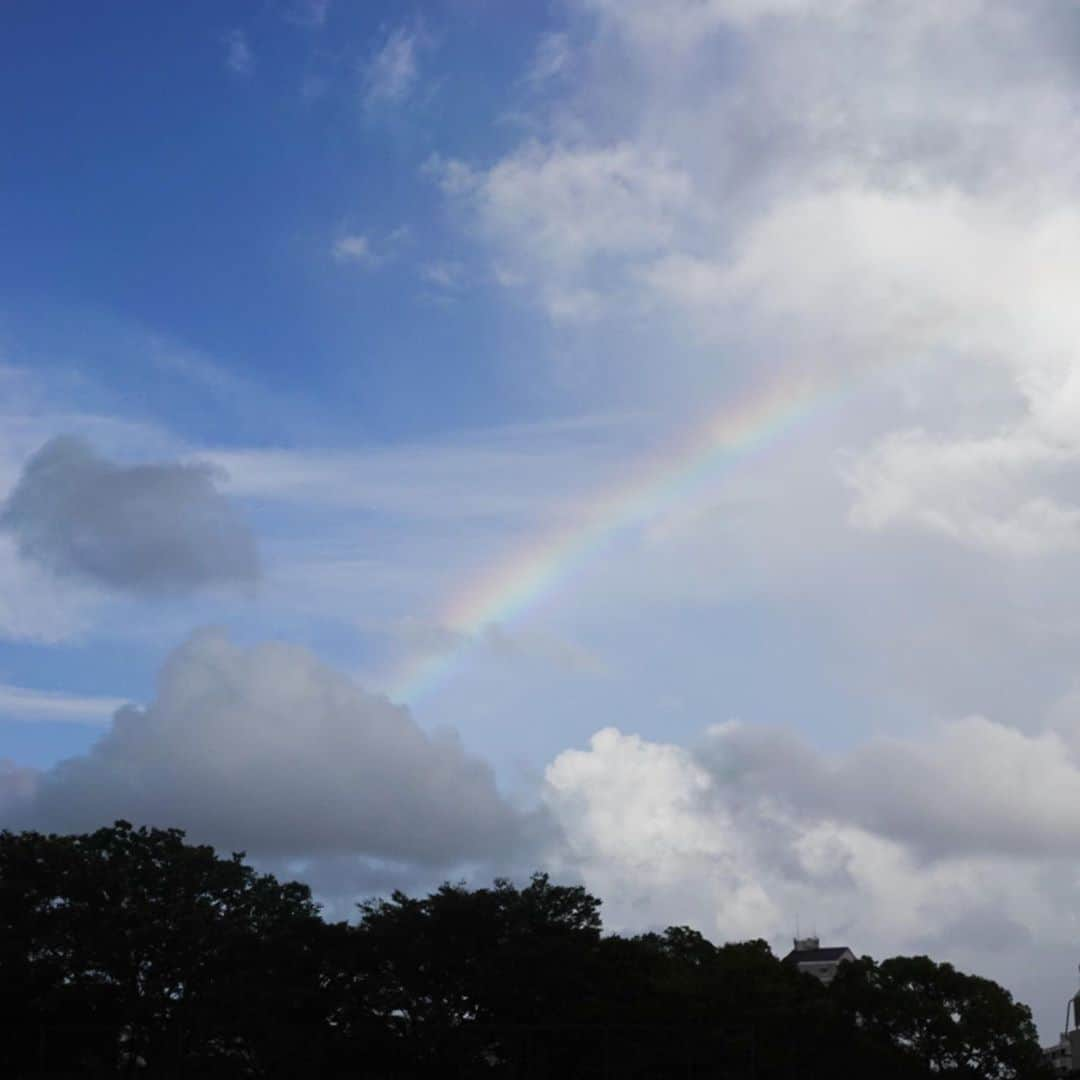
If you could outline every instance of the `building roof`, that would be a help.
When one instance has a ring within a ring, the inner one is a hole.
[[[848,955],[853,955],[848,947],[830,947],[820,948],[793,950],[784,958],[785,962],[794,962],[798,964],[809,963],[821,963],[838,961]]]

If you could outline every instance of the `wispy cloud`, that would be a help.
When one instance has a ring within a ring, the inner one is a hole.
[[[253,74],[255,65],[254,56],[246,35],[244,31],[238,28],[233,28],[225,35],[224,40],[226,51],[225,63],[228,70],[238,76],[246,77]]]
[[[399,257],[412,241],[412,231],[408,225],[402,225],[385,232],[375,238],[364,232],[342,231],[331,246],[331,255],[336,262],[361,266],[374,267],[387,263]]]
[[[426,443],[363,447],[342,451],[311,449],[201,449],[196,458],[221,468],[223,485],[234,496],[311,506],[363,508],[368,511],[431,520],[505,517],[517,522],[566,513],[583,497],[621,476],[647,436],[635,417],[609,419],[601,416],[568,423],[476,431],[458,438]]]
[[[91,696],[83,696],[26,688],[0,682],[0,717],[22,720],[53,720],[94,725],[103,725],[126,703],[121,699]]]
[[[453,291],[461,288],[464,282],[465,267],[462,263],[451,260],[437,260],[424,264],[420,269],[420,275],[426,283],[446,291]]]
[[[539,86],[566,73],[571,57],[568,34],[561,32],[549,32],[541,36],[534,55],[532,64],[525,76],[525,81],[534,86]]]
[[[338,238],[333,245],[332,252],[334,259],[339,262],[366,265],[371,266],[378,262],[379,258],[373,250],[369,240],[364,234],[347,234]]]
[[[364,105],[369,110],[383,107],[400,105],[412,95],[419,78],[419,53],[428,40],[421,27],[398,26],[387,33],[381,44],[364,66]]]

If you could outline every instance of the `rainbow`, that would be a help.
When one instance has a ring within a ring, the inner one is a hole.
[[[395,699],[413,703],[439,685],[477,643],[486,627],[517,618],[582,567],[616,536],[649,520],[725,469],[776,441],[809,417],[820,413],[820,406],[840,400],[848,395],[829,386],[791,379],[775,381],[728,402],[687,437],[667,445],[659,455],[637,466],[619,485],[595,498],[575,520],[514,552],[509,558],[470,582],[453,597],[439,615],[440,624],[453,630],[461,642],[455,647],[413,658],[391,677],[388,692]]]

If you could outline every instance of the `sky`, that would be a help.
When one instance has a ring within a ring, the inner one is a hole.
[[[334,916],[371,894],[543,869],[599,894],[612,931],[690,923],[718,942],[763,937],[785,952],[797,927],[862,954],[925,953],[999,980],[1034,1008],[1044,1042],[1055,1040],[1080,959],[1080,316],[1074,299],[1080,266],[1080,9],[1049,0],[613,0],[366,2],[331,0],[86,5],[50,0],[5,5],[0,18],[0,105],[7,146],[0,179],[0,826],[70,831],[126,820],[172,827],[309,882]]]

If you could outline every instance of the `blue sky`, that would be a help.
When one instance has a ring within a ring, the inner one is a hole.
[[[365,106],[362,61],[395,33],[400,9],[366,4],[328,13],[325,26],[288,22],[276,6],[194,4],[166,13],[121,3],[94,17],[70,7],[14,10],[6,18],[5,98],[13,104],[8,234],[22,257],[7,264],[3,285],[47,353],[68,351],[56,306],[98,321],[102,356],[78,361],[120,398],[128,397],[138,357],[113,356],[108,334],[141,329],[173,339],[291,402],[288,417],[268,416],[246,438],[272,442],[300,435],[293,409],[333,440],[349,440],[359,430],[381,441],[489,420],[494,395],[507,391],[499,362],[510,328],[479,298],[439,317],[417,272],[417,262],[460,261],[470,256],[420,166],[438,150],[494,156],[514,135],[500,118],[507,101],[524,93],[515,81],[543,24],[542,14],[506,16],[499,5],[452,5],[417,11],[405,31],[425,67],[425,86],[405,87],[411,114],[403,118],[393,99]],[[388,264],[381,274],[348,273],[325,256],[336,237],[361,233]],[[182,412],[147,388],[145,405],[185,436],[222,439],[225,424],[206,428],[197,403]],[[232,41],[243,41],[250,69],[231,70],[228,59]],[[496,26],[501,48],[482,62],[486,23]],[[439,362],[434,362],[430,322],[438,328]]]
[[[1006,981],[1051,1021],[1071,978],[1080,834],[1080,711],[1075,561],[1080,548],[1080,370],[1075,352],[1077,14],[1056,3],[769,0],[563,0],[549,4],[462,0],[409,4],[268,0],[257,4],[12,3],[0,15],[5,146],[0,211],[0,760],[0,824],[86,829],[118,815],[182,828],[312,879],[332,907],[373,889],[544,867],[597,890],[613,927],[692,922],[718,938],[766,936],[781,948],[798,915],[861,952],[930,951]],[[504,566],[543,582],[523,604],[485,589]],[[707,458],[679,453],[707,419],[717,433]],[[428,662],[445,674],[422,687],[399,676]]]
[[[163,450],[213,447],[380,452],[469,438],[486,430],[628,412],[654,438],[651,411],[600,370],[569,376],[552,364],[552,354],[587,352],[592,328],[572,336],[499,286],[458,206],[448,205],[432,164],[440,159],[493,162],[533,136],[530,117],[555,90],[533,74],[566,32],[565,13],[542,7],[450,3],[403,12],[398,6],[189,6],[167,14],[122,4],[98,19],[63,9],[14,12],[9,33],[8,100],[26,103],[12,119],[17,138],[8,192],[9,236],[22,257],[5,264],[3,324],[10,354],[40,392],[99,416],[149,429],[130,438],[146,457],[146,435]],[[310,615],[229,596],[163,610],[139,604],[98,613],[97,632],[46,647],[12,642],[4,660],[13,683],[55,690],[58,662],[65,668],[64,689],[146,700],[161,659],[189,623],[224,622],[251,639],[279,635],[308,644],[354,670],[381,646],[350,611]],[[734,713],[750,705],[779,720],[784,705],[744,669],[767,647],[802,654],[761,603],[725,599],[748,639],[738,658],[709,640],[680,662],[705,682],[722,677]],[[296,550],[319,536],[348,558],[410,542],[368,507],[307,506],[302,524],[287,510],[253,500],[246,510],[267,540]],[[564,734],[490,733],[485,714],[506,709],[516,694],[500,670],[486,690],[499,704],[472,706],[477,732],[515,760],[527,744],[540,756],[560,749]],[[85,746],[94,729],[39,724],[15,726],[13,756],[41,766]],[[584,715],[633,707],[639,689],[588,680],[571,691]],[[669,620],[715,633],[728,619],[677,602]],[[407,57],[402,74],[377,91],[375,65],[399,44]],[[484,537],[496,559],[515,542],[498,533]],[[428,619],[422,607],[391,612],[381,618]],[[791,662],[819,685],[816,658]]]

